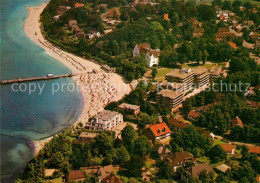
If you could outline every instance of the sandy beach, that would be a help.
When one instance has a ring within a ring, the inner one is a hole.
[[[82,112],[78,119],[74,123],[75,125],[81,122],[83,123],[87,122],[90,117],[103,110],[106,105],[111,102],[120,100],[120,99],[131,91],[130,85],[125,83],[122,77],[115,73],[107,73],[101,69],[100,65],[85,59],[79,57],[61,50],[53,45],[45,39],[41,31],[40,25],[40,15],[44,8],[46,7],[47,3],[43,4],[43,5],[35,7],[28,7],[28,16],[25,22],[24,26],[24,30],[27,36],[35,43],[46,51],[46,53],[62,63],[70,69],[73,74],[78,75],[72,77],[80,91],[84,102]],[[36,155],[44,146],[51,138],[35,142],[35,150],[34,154]],[[97,71],[97,74],[87,74],[94,69]]]

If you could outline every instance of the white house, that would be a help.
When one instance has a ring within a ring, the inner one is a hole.
[[[160,49],[158,49],[152,50],[150,44],[146,43],[142,44],[136,45],[133,51],[133,56],[134,58],[139,55],[141,54],[145,54],[146,56],[147,64],[146,62],[147,67],[157,66],[159,62]]]
[[[123,116],[122,114],[115,111],[105,110],[96,115],[86,126],[94,130],[112,130],[117,126],[123,122]]]

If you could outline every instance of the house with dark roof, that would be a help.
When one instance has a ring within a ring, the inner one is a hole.
[[[147,126],[149,127],[144,130],[144,135],[146,135],[148,139],[152,140],[153,142],[158,141],[160,141],[166,139],[170,139],[171,130],[169,128],[166,124],[167,123],[158,123],[160,124],[151,125]]]
[[[134,49],[133,52],[133,56],[134,58],[139,55],[141,54],[145,54],[146,56],[147,64],[146,62],[147,67],[157,66],[159,62],[160,49],[156,49],[152,50],[150,44],[146,43],[142,43],[144,44],[137,44]]]
[[[140,106],[130,104],[124,103],[123,103],[119,105],[119,108],[123,109],[128,113],[135,114],[136,115],[140,113]]]
[[[199,117],[200,117],[201,113],[200,113],[195,110],[192,110],[188,113],[187,118],[190,119],[192,121],[198,121]]]
[[[100,181],[103,183],[124,183],[119,177],[112,175],[110,175],[105,178]]]
[[[188,168],[185,172],[185,176],[183,177],[185,180],[189,177],[194,178],[199,178],[200,174],[204,171],[208,174],[211,172],[214,172],[213,168],[209,165],[206,163],[202,163],[204,164],[198,164]]]
[[[233,129],[235,126],[238,126],[242,128],[244,127],[243,123],[239,117],[237,116],[231,120],[231,125]]]
[[[173,154],[169,154],[166,158],[166,162],[167,160],[173,167],[175,172],[178,168],[183,166],[184,167],[189,163],[195,163],[195,159],[196,160],[192,154],[188,152],[184,151],[182,152],[177,152]]]
[[[114,172],[114,168],[113,165],[107,165],[109,166],[100,167],[97,172],[98,177],[99,181],[101,181],[106,178]]]
[[[233,154],[232,155],[236,153],[236,146],[231,144],[220,144],[220,145],[225,152],[229,154]]]
[[[79,138],[81,141],[88,142],[88,143],[92,142],[92,141],[95,137],[99,135],[98,133],[83,132],[81,132],[79,136]]]
[[[168,124],[174,128],[174,129],[178,130],[182,130],[190,125],[187,123],[185,123],[177,119],[171,118],[169,118],[168,123]]]
[[[85,176],[84,172],[81,171],[81,170],[78,170],[74,171],[69,171],[69,172],[67,176],[67,181],[70,183],[74,182],[79,183],[85,180],[86,176]]]
[[[171,154],[171,151],[164,145],[160,145],[162,146],[159,146],[157,150],[158,156],[159,156],[161,160],[165,160],[166,157],[170,154]]]

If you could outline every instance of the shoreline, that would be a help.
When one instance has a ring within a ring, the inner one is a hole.
[[[90,117],[93,116],[104,109],[104,108],[108,103],[122,99],[125,95],[130,93],[131,89],[130,85],[125,83],[123,78],[119,75],[115,73],[107,73],[101,69],[101,66],[89,60],[87,60],[64,51],[53,45],[47,40],[44,37],[41,30],[40,15],[43,10],[47,6],[48,2],[39,6],[31,7],[27,7],[28,15],[25,21],[24,26],[24,31],[27,37],[40,47],[50,56],[59,61],[67,67],[73,74],[78,75],[71,78],[79,89],[83,104],[82,108],[81,113],[73,125],[75,126],[79,123],[83,123],[87,122]],[[53,137],[47,137],[46,139],[33,141],[33,153],[35,157],[48,141],[50,141]],[[88,73],[95,69],[97,72],[97,74],[90,74]]]

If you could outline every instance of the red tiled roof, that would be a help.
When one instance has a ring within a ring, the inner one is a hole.
[[[237,48],[236,43],[232,42],[228,42],[229,45],[233,48]]]
[[[236,149],[236,146],[231,144],[220,144],[220,145],[225,152],[227,152],[231,153],[233,149]]]
[[[71,181],[72,180],[85,178],[85,176],[83,172],[79,170],[75,170],[77,171],[70,171],[68,175],[68,181]]]
[[[107,178],[102,179],[102,181],[100,182],[105,183],[124,183],[121,179],[115,176],[110,176],[112,175],[105,177]]]
[[[154,135],[155,136],[157,137],[158,136],[164,135],[168,133],[171,133],[171,131],[167,125],[165,124],[167,123],[158,123],[160,124],[150,125],[149,127],[152,132]]]
[[[75,5],[76,8],[83,7],[85,5],[77,2]]]
[[[239,126],[243,128],[244,126],[241,120],[237,115],[236,117],[231,120],[231,123],[232,127]]]
[[[188,114],[188,116],[190,116],[195,119],[199,117],[199,116],[202,114],[194,110],[191,110]]]
[[[260,154],[260,146],[251,146],[250,148],[249,146],[248,153]]]

